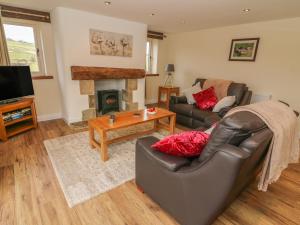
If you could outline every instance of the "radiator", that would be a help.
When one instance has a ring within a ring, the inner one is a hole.
[[[272,99],[272,95],[270,94],[253,94],[251,101],[251,103],[254,103],[263,101]]]

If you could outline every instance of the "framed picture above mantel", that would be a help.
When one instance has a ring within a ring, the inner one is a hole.
[[[255,61],[257,53],[259,42],[260,38],[247,38],[243,39],[233,39],[231,43],[230,55],[229,56],[229,61]]]
[[[110,32],[98,30],[90,29],[90,35],[89,39],[90,43],[90,54],[93,55],[119,56],[122,57],[132,57],[133,45],[133,37],[132,35]]]

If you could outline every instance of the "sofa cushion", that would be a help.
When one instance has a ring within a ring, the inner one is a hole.
[[[192,117],[192,113],[194,108],[194,106],[190,104],[175,104],[172,109],[174,112],[180,114],[185,115],[191,117]]]
[[[203,89],[198,85],[194,85],[196,86],[193,86],[189,88],[182,91],[183,95],[186,96],[188,104],[194,104],[195,102],[195,98],[194,100],[193,94],[195,94],[201,91]]]
[[[220,145],[229,144],[237,146],[252,134],[266,128],[266,124],[257,116],[253,113],[244,111],[245,112],[239,112],[232,115],[221,120],[213,131],[207,144],[199,158],[201,162],[209,158],[218,150]]]
[[[239,105],[245,93],[248,89],[246,85],[247,84],[241,83],[236,83],[234,82],[229,86],[228,91],[228,95],[231,96],[236,96],[236,103]],[[200,85],[200,87],[203,87],[203,85],[206,79],[197,78],[194,84]]]
[[[180,114],[176,114],[176,123],[178,123],[184,126],[188,127],[193,128],[193,123],[194,119],[191,117]]]
[[[225,97],[218,101],[218,102],[214,107],[212,111],[215,112],[220,112],[220,110],[226,107],[231,107],[236,101],[236,96],[227,96]]]
[[[206,110],[210,110],[216,105],[218,100],[216,95],[214,87],[211,87],[207,89],[199,92],[200,93],[193,94],[193,96],[196,102],[196,104],[199,109]]]
[[[214,113],[210,114],[212,115],[206,117],[204,121],[204,123],[205,123],[207,127],[211,127],[211,126],[216,124],[217,123],[221,120],[221,118],[218,114]]]
[[[205,121],[205,118],[209,116],[212,116],[212,114],[216,114],[210,111],[198,109],[197,107],[194,107],[192,111],[193,118],[201,121]]]
[[[205,124],[206,123],[201,121],[194,119],[192,121],[192,126],[190,128],[194,129],[195,131],[195,129],[201,131],[203,131],[207,129],[207,125]]]
[[[159,151],[170,155],[184,157],[188,157],[199,156],[207,143],[209,136],[207,133],[199,131],[188,131],[177,134],[176,134],[168,136],[156,143],[151,146],[153,148],[158,150]]]

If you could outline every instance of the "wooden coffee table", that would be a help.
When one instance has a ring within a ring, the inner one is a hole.
[[[152,133],[162,128],[168,130],[172,135],[175,130],[176,118],[176,114],[165,109],[157,108],[157,113],[153,115],[148,114],[145,110],[141,110],[134,112],[124,112],[116,113],[116,121],[112,124],[109,123],[109,116],[102,116],[88,121],[89,129],[89,136],[90,146],[93,148],[97,148],[100,152],[102,160],[104,161],[108,160],[108,145],[114,143],[127,140],[148,134]],[[108,140],[107,137],[107,132],[140,124],[146,123],[152,121],[153,121],[154,125],[152,129],[145,131],[143,131],[128,135]],[[160,120],[164,118],[169,118],[169,124],[163,123]],[[95,132],[99,133],[100,139],[100,144],[95,138]],[[137,112],[141,114],[138,117],[133,114]]]

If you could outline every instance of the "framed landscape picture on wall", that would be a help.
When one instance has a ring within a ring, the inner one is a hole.
[[[230,55],[229,56],[229,61],[255,61],[260,38],[247,38],[245,39],[233,39],[231,43]]]

